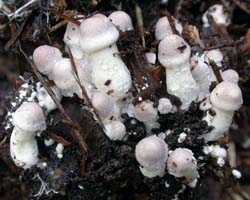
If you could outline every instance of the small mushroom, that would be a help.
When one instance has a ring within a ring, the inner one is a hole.
[[[143,175],[149,178],[152,178],[158,176],[163,176],[165,173],[166,163],[168,156],[168,146],[164,141],[164,140],[160,138],[155,135],[152,135],[141,140],[136,146],[135,153],[136,159],[140,165],[140,170]]]
[[[228,70],[223,71],[221,75],[222,75],[223,80],[226,81],[231,82],[235,84],[238,84],[239,79],[239,75],[236,71],[232,69],[228,69]]]
[[[167,164],[168,173],[176,177],[177,178],[183,178],[185,179],[181,181],[186,184],[187,184],[191,187],[195,187],[196,185],[197,180],[198,176],[197,166],[197,162],[194,156],[192,151],[188,149],[184,148],[177,148],[170,154],[168,159]]]
[[[173,107],[173,106],[170,100],[166,98],[161,98],[160,100],[159,98],[158,110],[160,113],[161,114],[166,114],[170,112],[171,112],[171,111]]]
[[[114,25],[120,30],[123,32],[133,30],[133,26],[131,18],[126,12],[122,11],[115,11],[111,13],[108,18],[109,18]]]
[[[114,120],[109,123],[105,124],[105,133],[109,138],[109,139],[114,141],[115,140],[121,140],[125,139],[126,133],[126,128],[124,124],[120,121],[118,120]]]
[[[223,81],[215,87],[210,96],[210,101],[212,105],[212,110],[216,113],[212,116],[208,110],[207,113],[204,119],[208,124],[209,126],[213,126],[214,128],[208,133],[202,136],[207,141],[214,141],[224,136],[225,133],[229,130],[234,114],[235,111],[239,109],[243,102],[241,90],[240,90],[239,86],[233,83],[225,81]]]
[[[160,43],[158,49],[158,57],[160,62],[166,69],[166,81],[167,89],[168,93],[179,97],[182,103],[181,108],[187,110],[192,101],[197,101],[199,93],[199,88],[197,84],[192,76],[190,68],[189,60],[191,51],[190,52],[190,47],[180,36],[176,35],[169,35],[164,38]]]

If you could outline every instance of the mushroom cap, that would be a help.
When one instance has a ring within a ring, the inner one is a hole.
[[[222,60],[223,62],[223,56],[222,52],[218,49],[214,49],[212,50],[206,51],[204,57],[205,60],[208,64],[209,62],[209,60],[213,60],[220,68],[221,64]]]
[[[70,46],[75,45],[80,47],[80,31],[79,26],[69,21],[67,25],[63,40],[68,46]],[[84,17],[83,15],[82,15],[78,15],[73,18]],[[84,19],[81,19],[77,21],[81,22],[84,21],[82,20]]]
[[[110,96],[105,93],[99,92],[95,92],[92,97],[92,103],[95,108],[102,119],[105,119],[111,117],[111,115],[113,115],[114,108],[114,104],[113,100]]]
[[[89,53],[95,52],[108,47],[109,46],[113,44],[117,41],[119,37],[119,33],[115,26],[114,26],[106,16],[99,14],[97,14],[83,21],[80,26],[80,45],[84,52]]]
[[[167,17],[165,16],[163,17],[161,17],[157,22],[155,28],[155,36],[156,40],[161,40],[165,37],[169,35],[173,34],[173,31],[171,27]]]
[[[30,132],[42,131],[46,129],[46,124],[44,115],[43,111],[40,106],[36,103],[32,102],[23,102],[20,107],[16,110],[14,114],[14,119],[13,117],[15,127],[16,127],[25,131]]]
[[[218,4],[214,4],[216,5],[212,5],[205,13],[202,18],[203,24],[204,22],[204,27],[208,27],[209,26],[208,15],[211,15],[216,23],[221,25],[228,26],[230,23],[230,19],[229,15],[225,10],[223,6],[224,5]]]
[[[222,72],[222,77],[224,81],[233,82],[231,83],[238,84],[239,79],[239,75],[235,70],[231,69],[227,70],[226,70]]]
[[[149,63],[153,65],[155,65],[156,61],[156,54],[152,52],[149,52],[145,53],[145,56],[148,62]]]
[[[213,90],[210,96],[210,100],[213,106],[218,107],[216,108],[221,109],[227,111],[234,111],[239,109],[243,102],[243,100],[241,90],[238,85],[235,84],[230,82],[222,81],[224,82],[219,83]]]
[[[136,105],[135,108],[134,112],[135,118],[142,122],[145,122],[154,121],[157,117],[158,116],[157,109],[153,107],[153,102],[148,100],[147,100],[145,101],[144,101]]]
[[[34,50],[33,55],[33,60],[35,64],[40,72],[46,75],[51,75],[52,72],[55,64],[58,60],[62,58],[62,54],[59,49],[56,48],[51,46],[45,45],[41,46],[40,46]]]
[[[108,137],[112,140],[120,140],[124,139],[124,138],[126,134],[126,128],[124,124],[120,121],[116,120],[117,121],[112,121],[112,122],[105,125],[106,132],[105,130],[105,132]]]
[[[115,11],[111,13],[108,18],[111,20],[112,24],[114,24],[119,29],[124,32],[127,31],[133,30],[133,26],[131,18],[126,12],[122,11]]]
[[[158,57],[161,64],[166,68],[171,68],[178,67],[183,64],[188,62],[190,55],[191,52],[190,47],[184,40],[184,39],[177,35],[172,34],[174,35],[169,35],[164,38],[159,44],[158,51]]]
[[[168,157],[168,145],[160,138],[155,135],[152,135],[141,140],[136,146],[135,150],[135,154],[136,158],[140,165],[146,168],[157,168],[163,165],[166,161]]]
[[[193,155],[192,151],[188,149],[184,148],[177,148],[170,154],[167,163],[168,173],[175,176],[176,177],[181,177],[192,176],[197,170],[197,162]]]
[[[170,100],[166,98],[163,98],[159,99],[158,111],[162,114],[166,114],[170,112],[172,110],[173,106]]]

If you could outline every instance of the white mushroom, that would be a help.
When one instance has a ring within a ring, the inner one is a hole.
[[[29,168],[38,163],[38,150],[37,143],[35,137],[37,131],[42,131],[46,129],[46,124],[44,115],[42,110],[37,103],[31,102],[24,102],[15,112],[13,121],[15,126],[11,135],[10,142],[10,150],[11,156],[17,166],[21,167],[25,169]]]
[[[13,119],[14,125],[15,127],[21,129],[25,131],[30,132],[42,131],[46,129],[45,117],[44,116],[43,111],[37,103],[31,102],[25,102],[21,104],[21,105],[15,112]]]
[[[210,132],[202,136],[207,141],[213,141],[218,139],[224,136],[224,135],[229,129],[232,122],[233,116],[235,111],[239,109],[243,102],[242,95],[240,88],[236,84],[229,82],[224,81],[217,85],[210,95],[210,99],[214,113],[214,115],[211,115],[208,110],[207,112],[207,116],[203,119],[209,124],[207,125],[215,127]]]
[[[56,109],[57,107],[54,101],[43,86],[42,88],[40,83],[38,84],[37,85],[37,96],[38,102],[41,107],[45,108],[47,112],[49,112]],[[51,88],[54,93],[59,101],[61,101],[62,97],[60,90],[55,86],[51,87]]]
[[[76,94],[81,98],[83,98],[82,91],[82,90],[79,84],[76,80],[75,72],[73,72],[71,63],[70,59],[66,58],[64,58],[56,62],[55,67],[53,71],[53,79],[56,85],[60,90],[63,96],[70,97],[71,97],[75,94]],[[80,79],[81,84],[85,87],[87,93],[90,97],[92,96],[93,88],[91,84],[86,80],[86,75],[82,69],[81,67],[77,67],[77,72]]]
[[[111,13],[108,18],[109,18],[114,25],[120,30],[123,32],[133,30],[133,26],[131,18],[126,12],[122,11],[115,11]]]
[[[190,68],[189,60],[191,51],[190,52],[190,47],[180,36],[176,35],[169,35],[164,38],[160,43],[158,49],[158,57],[160,62],[166,69],[166,79],[167,89],[168,93],[176,96],[180,98],[182,104],[181,108],[185,110],[188,109],[192,101],[196,101],[198,97],[199,93],[199,88],[197,84],[193,78],[191,73]]]
[[[159,99],[158,111],[162,114],[166,114],[170,112],[171,112],[171,111],[173,107],[173,106],[170,100],[166,98],[163,98]]]
[[[63,39],[68,48],[70,48],[72,54],[74,58],[80,60],[84,58],[85,57],[84,53],[81,48],[80,45],[80,31],[79,26],[71,22],[68,22],[66,30],[64,35],[64,39]],[[74,17],[77,18],[81,18],[85,16],[81,15],[78,15]],[[82,22],[83,20],[84,19],[80,19],[79,22]]]
[[[168,157],[168,145],[160,138],[155,135],[152,135],[141,140],[136,146],[135,152],[136,158],[138,162],[140,165],[140,170],[145,177],[152,178],[158,176],[163,176],[165,173],[166,162]]]
[[[59,60],[62,59],[62,54],[59,49],[56,48],[51,46],[45,45],[42,46],[40,46],[34,50],[33,55],[33,60],[39,71],[45,75],[48,75],[50,79],[51,78],[55,63]]]
[[[130,73],[118,54],[119,54],[116,44],[117,39],[118,41],[119,33],[115,27],[108,18],[100,14],[91,17],[85,20],[81,23],[80,30],[81,39],[80,42],[82,50],[87,53],[93,67],[92,72],[92,82],[98,91],[105,92],[109,94],[116,100],[120,100],[127,96],[132,84]]]
[[[151,132],[151,129],[159,126],[158,121],[157,123],[158,115],[157,108],[154,108],[153,102],[149,100],[146,100],[136,105],[134,109],[134,117],[138,120],[142,122],[146,125],[148,132]]]
[[[156,61],[156,54],[152,52],[149,52],[145,53],[145,56],[148,62],[149,63],[153,65],[155,65]]]
[[[155,28],[155,36],[156,40],[161,40],[165,38],[163,37],[167,37],[166,36],[174,34],[168,19],[165,15],[164,17],[161,17],[157,22]],[[182,25],[174,18],[172,16],[176,30],[181,34],[183,29]]]
[[[120,121],[116,120],[115,121],[111,121],[110,123],[105,124],[105,133],[110,139],[111,140],[121,140],[125,139],[126,133],[126,129],[125,125]]]
[[[239,79],[239,75],[235,70],[229,69],[224,71],[223,70],[222,74],[221,74],[224,81],[228,81],[234,83],[234,84],[238,84]]]
[[[198,176],[197,166],[197,162],[194,156],[192,151],[188,149],[184,148],[177,148],[170,154],[167,163],[168,173],[178,178],[185,178],[183,181],[183,183],[187,184],[191,187],[195,187],[196,185],[197,180]]]
[[[208,27],[210,26],[208,18],[208,16],[211,16],[216,23],[220,25],[228,26],[230,23],[230,17],[228,12],[225,12],[224,6],[220,4],[216,4],[212,6],[211,6],[205,13],[202,18],[203,25],[204,27]]]

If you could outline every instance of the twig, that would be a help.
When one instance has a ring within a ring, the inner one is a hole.
[[[58,23],[54,26],[49,29],[50,34],[51,33],[55,31],[68,23],[68,21],[66,20],[64,20]]]
[[[211,67],[217,79],[218,83],[222,82],[223,80],[220,73],[219,69],[217,65],[214,61],[215,60],[210,60],[209,58],[209,64]]]
[[[55,9],[54,8],[50,8],[50,10],[54,15],[59,16],[59,17],[71,22],[77,25],[78,26],[80,26],[81,22],[80,22],[76,19],[70,17],[64,14],[59,12]]]
[[[68,147],[72,145],[69,141],[65,140],[64,138],[53,133],[49,133],[49,137],[54,140],[58,143],[64,144],[62,145]]]
[[[61,113],[62,117],[67,121],[71,122],[73,125],[74,123],[69,116],[65,111],[63,107],[52,90],[48,85],[38,70],[36,66],[30,59],[27,55],[22,49],[20,44],[19,43],[20,52],[22,53],[26,60],[30,65],[33,71],[36,76],[53,100],[57,107]],[[82,169],[82,175],[85,175],[85,163],[87,156],[87,151],[88,147],[78,129],[74,129],[73,127],[73,137],[75,138],[82,148],[83,152]]]
[[[141,35],[142,43],[142,45],[145,49],[146,45],[144,34],[144,29],[143,18],[141,9],[138,4],[135,5],[136,17],[139,31]]]
[[[176,30],[175,23],[172,16],[171,15],[167,10],[164,10],[162,13],[166,16],[169,22],[171,28],[173,32],[173,34],[175,34],[179,35],[178,31]]]
[[[93,111],[99,123],[104,130],[105,128],[100,117],[90,99],[87,93],[85,88],[81,83],[78,73],[77,67],[74,61],[74,59],[71,51],[69,48],[69,53],[70,59],[72,66],[75,77],[75,79],[80,87],[82,91],[82,94],[86,101],[87,105],[91,108],[92,108]]]

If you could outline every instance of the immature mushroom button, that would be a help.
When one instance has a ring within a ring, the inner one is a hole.
[[[227,81],[223,81],[215,87],[210,96],[210,100],[212,105],[212,108],[216,115],[208,117],[210,116],[209,112],[207,112],[207,116],[204,119],[207,121],[208,125],[215,127],[208,133],[202,136],[203,137],[204,137],[206,141],[213,141],[218,139],[224,136],[224,135],[229,129],[232,122],[233,116],[235,111],[239,109],[243,102],[241,90],[240,90],[239,86],[233,83]]]
[[[165,172],[166,160],[167,162],[168,154],[168,145],[160,138],[155,135],[152,135],[141,140],[136,146],[135,152],[136,158],[138,162],[141,166],[140,165],[140,170],[145,177],[152,178],[158,176],[163,176]]]
[[[184,177],[185,179],[183,182],[190,185],[191,186],[193,186],[192,182],[196,182],[195,180],[197,179],[198,175],[197,166],[197,162],[193,155],[193,153],[191,150],[184,148],[178,148],[174,150],[170,155],[167,162],[168,173],[178,178],[180,178]]]
[[[116,121],[112,121],[109,123],[105,124],[105,133],[110,139],[111,140],[123,140],[125,138],[126,132],[126,128],[124,124],[120,121],[118,120],[114,120]]]
[[[199,88],[197,84],[193,78],[191,73],[190,68],[189,60],[191,51],[190,52],[190,47],[180,36],[176,35],[169,35],[164,38],[160,43],[158,49],[158,57],[160,62],[166,69],[166,79],[167,89],[168,93],[176,96],[180,98],[182,104],[181,109],[187,110],[192,101],[197,100],[199,92]]]
[[[160,40],[165,39],[163,38],[169,35],[173,34],[173,31],[169,22],[168,18],[165,16],[163,17],[161,17],[157,22],[155,26],[155,36],[156,40]],[[175,27],[180,34],[181,34],[182,30],[183,29],[181,25],[177,20],[173,18],[173,20]]]
[[[223,80],[226,81],[231,82],[235,84],[238,84],[239,79],[239,75],[235,70],[229,69],[224,71],[223,71],[221,75],[222,75]]]
[[[109,18],[114,25],[120,30],[123,32],[133,30],[133,26],[131,18],[126,12],[122,11],[115,11],[111,13],[108,18]]]
[[[25,102],[15,111],[14,116],[14,126],[25,131],[30,132],[42,131],[46,129],[46,125],[45,118],[43,112],[43,111],[40,106],[36,103],[32,102]]]
[[[172,110],[173,106],[170,100],[166,98],[163,98],[159,99],[158,111],[162,114],[166,114],[170,112]]]
[[[51,74],[53,71],[54,66],[56,62],[62,58],[62,54],[59,49],[56,48],[51,46],[45,45],[44,45],[35,49],[35,50],[33,53],[33,60],[39,71],[45,75],[49,75],[51,78]]]

